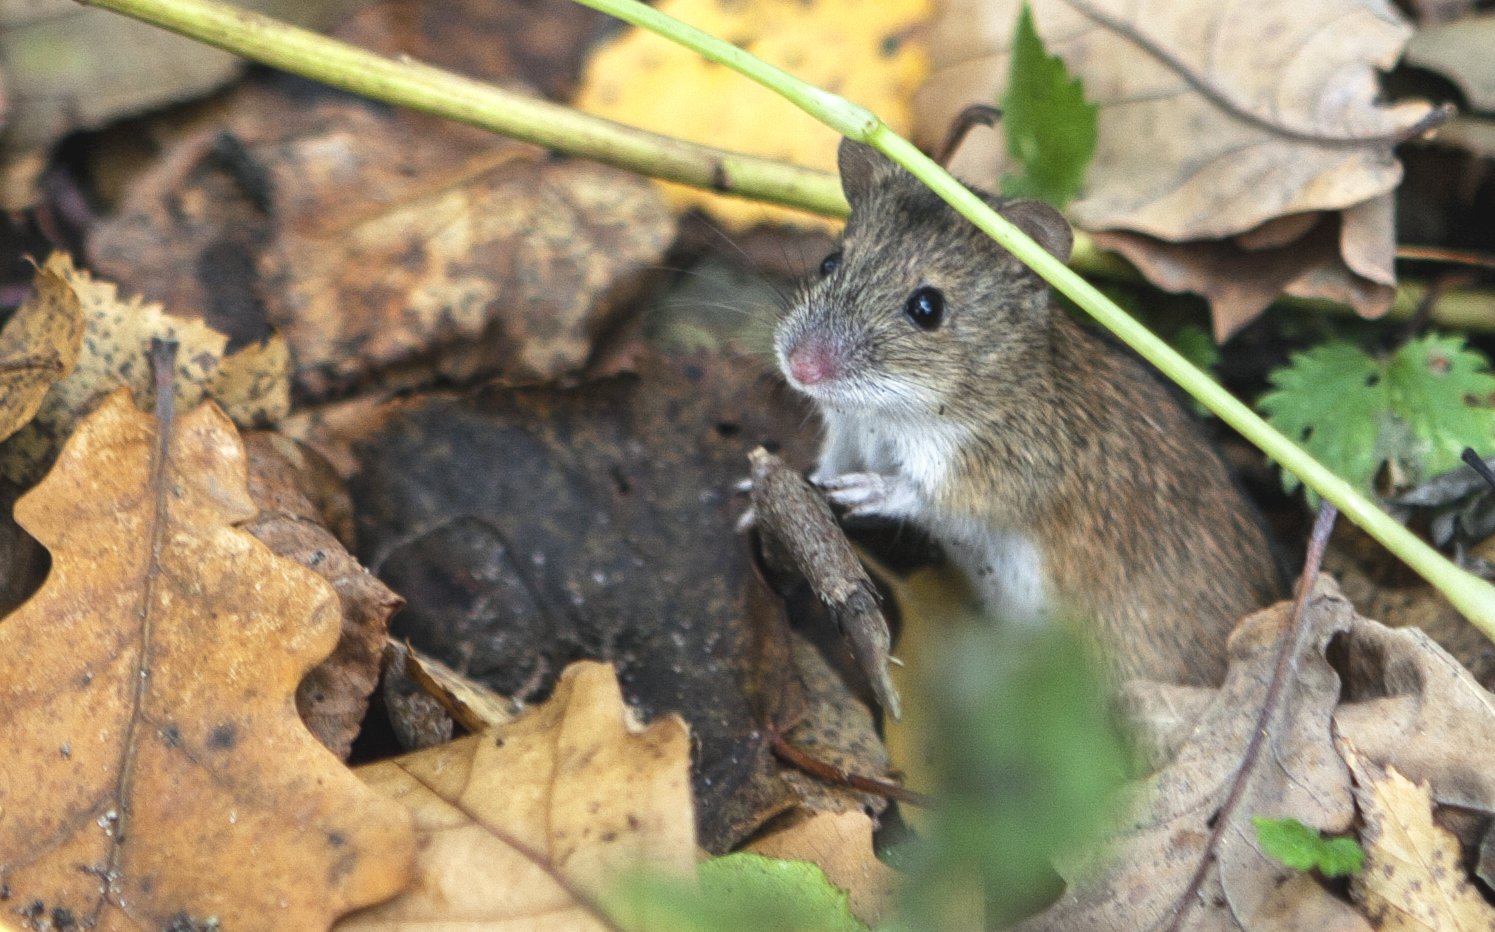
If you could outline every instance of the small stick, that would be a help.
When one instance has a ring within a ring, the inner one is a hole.
[[[1319,573],[1323,558],[1338,512],[1332,503],[1323,498],[1313,528],[1289,623],[1284,631],[1270,682],[1250,738],[1226,798],[1215,814],[1209,838],[1198,865],[1185,890],[1176,902],[1173,920],[1167,927],[1168,932],[1178,932],[1193,905],[1211,866],[1215,863],[1219,844],[1234,811],[1241,799],[1258,758],[1287,679],[1288,671],[1305,627],[1304,620],[1309,596]]]
[[[1495,474],[1473,448],[1467,446],[1460,457],[1468,465],[1493,488],[1495,488]]]
[[[891,782],[851,773],[818,758],[791,743],[780,734],[774,731],[771,735],[771,746],[775,754],[787,763],[826,782],[847,786],[857,791],[881,796],[924,808],[932,808],[934,803],[932,797]]]

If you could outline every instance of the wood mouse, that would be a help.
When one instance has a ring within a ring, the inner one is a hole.
[[[1103,656],[1117,681],[1132,677],[1210,686],[1224,679],[1226,638],[1236,619],[1281,597],[1284,586],[1259,519],[1196,422],[1145,364],[1052,307],[1047,284],[902,169],[869,147],[847,140],[839,150],[842,184],[852,212],[839,243],[775,329],[775,354],[788,383],[814,400],[823,418],[826,439],[813,478],[849,514],[906,520],[933,536],[968,575],[990,610],[1001,619],[1032,622],[1057,615],[1094,623]],[[992,207],[1065,262],[1073,242],[1068,221],[1045,203],[981,195]]]

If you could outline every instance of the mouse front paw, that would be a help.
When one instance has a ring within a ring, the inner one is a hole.
[[[875,517],[906,518],[914,513],[918,502],[917,490],[913,484],[902,478],[867,472],[842,474],[817,482],[829,502],[843,509],[847,517]]]

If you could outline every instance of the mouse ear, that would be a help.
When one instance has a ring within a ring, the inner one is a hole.
[[[892,167],[891,161],[871,147],[844,137],[838,149],[838,165],[841,177],[843,190],[850,205],[855,210],[877,183],[878,176]]]
[[[1002,215],[1062,262],[1068,262],[1072,251],[1073,235],[1070,224],[1057,209],[1044,202],[1035,200],[1014,200],[995,203],[991,205]]]

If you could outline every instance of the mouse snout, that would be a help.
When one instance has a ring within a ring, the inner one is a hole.
[[[832,380],[838,376],[840,367],[837,355],[826,340],[811,337],[802,341],[790,349],[786,356],[788,373],[795,382],[808,386]]]

